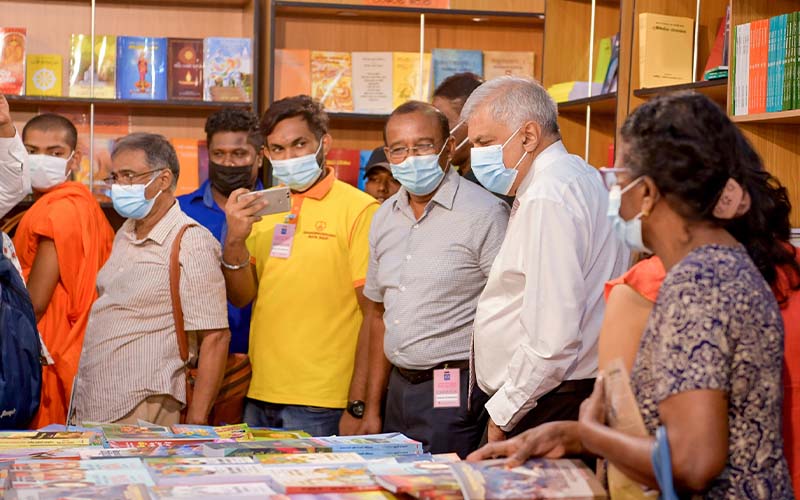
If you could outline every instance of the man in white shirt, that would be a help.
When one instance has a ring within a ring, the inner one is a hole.
[[[603,284],[626,270],[630,252],[616,239],[606,215],[608,195],[599,173],[580,158],[567,152],[559,134],[556,106],[543,87],[530,79],[504,77],[485,82],[467,99],[461,116],[468,121],[472,168],[481,184],[499,194],[516,196],[507,232],[477,307],[474,337],[475,374],[480,388],[492,396],[486,406],[489,416],[488,441],[497,441],[548,421],[577,419],[581,401],[591,393],[597,370],[597,340],[604,311]]]
[[[0,93],[0,219],[26,196],[31,193],[30,179],[23,161],[26,156],[26,150],[13,124],[10,113],[8,102],[4,96]]]

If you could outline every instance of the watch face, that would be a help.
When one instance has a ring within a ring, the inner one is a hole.
[[[348,408],[348,412],[354,417],[358,418],[362,418],[364,414],[365,407],[365,403],[362,401],[354,401],[349,403]]]

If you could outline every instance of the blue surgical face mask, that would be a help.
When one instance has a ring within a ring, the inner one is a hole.
[[[439,158],[447,144],[447,140],[438,154],[434,154],[419,156],[407,156],[400,164],[390,164],[393,177],[409,192],[418,196],[424,196],[429,194],[438,188],[445,175],[443,170],[439,164]]]
[[[507,169],[503,161],[503,149],[514,136],[523,128],[519,127],[501,146],[497,144],[483,147],[474,147],[470,150],[471,156],[471,168],[479,182],[486,188],[491,191],[498,194],[504,195],[508,194],[518,174],[518,166],[527,155],[527,150],[513,167],[512,169]]]
[[[294,191],[302,192],[311,187],[319,178],[323,172],[317,160],[317,156],[322,148],[322,141],[320,140],[319,146],[315,153],[293,158],[282,160],[274,160],[270,158],[273,174],[278,181],[287,186]]]
[[[150,213],[156,199],[163,191],[159,191],[152,199],[146,200],[145,189],[158,177],[157,175],[146,184],[121,185],[116,183],[111,186],[111,196],[114,209],[123,217],[137,220],[142,219]]]
[[[642,212],[640,212],[630,220],[623,219],[619,213],[622,195],[640,182],[643,177],[639,177],[630,183],[623,189],[618,185],[612,186],[609,192],[608,210],[607,215],[611,223],[616,236],[628,246],[633,251],[652,253],[643,243],[642,230]]]

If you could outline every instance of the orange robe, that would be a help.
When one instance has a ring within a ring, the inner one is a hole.
[[[65,424],[73,380],[77,371],[84,335],[91,307],[96,297],[96,275],[110,254],[114,233],[99,205],[85,185],[75,182],[66,182],[43,195],[26,213],[19,223],[14,240],[24,277],[28,279],[34,262],[40,238],[53,239],[56,249],[60,273],[60,278],[47,309],[38,323],[40,333],[55,363],[43,368],[41,407],[30,428],[38,428],[52,423]]]

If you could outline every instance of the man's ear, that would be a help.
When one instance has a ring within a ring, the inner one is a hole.
[[[323,157],[327,157],[327,156],[330,151],[332,147],[333,139],[330,134],[326,133],[321,138],[322,143],[322,147]]]
[[[538,146],[541,140],[542,134],[542,128],[540,124],[534,121],[528,121],[523,126],[520,133],[524,136],[523,147],[526,152],[533,152]]]
[[[81,163],[83,156],[79,150],[75,149],[71,159],[67,163],[65,175],[68,176],[72,173],[78,173],[81,167]]]

